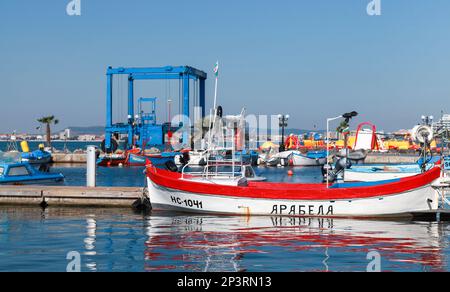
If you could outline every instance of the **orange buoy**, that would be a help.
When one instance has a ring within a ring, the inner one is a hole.
[[[289,176],[293,176],[294,174],[295,173],[291,170],[289,170],[288,173]]]

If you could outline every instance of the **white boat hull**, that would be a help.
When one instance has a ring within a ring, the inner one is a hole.
[[[307,156],[297,154],[293,154],[292,157],[292,165],[295,166],[322,166],[326,164],[326,158],[320,158],[318,159],[306,157]]]
[[[373,182],[378,181],[398,179],[410,177],[421,174],[422,172],[420,166],[417,164],[407,164],[403,165],[399,164],[400,165],[359,165],[353,166],[345,171],[344,178],[345,182]],[[433,163],[426,166],[427,171],[428,170],[434,167]]]
[[[331,201],[307,200],[258,199],[193,193],[170,189],[155,184],[148,178],[149,197],[153,208],[157,210],[174,210],[198,213],[209,213],[239,215],[266,215],[289,216],[326,217],[369,217],[406,215],[410,213],[438,209],[439,195],[430,185],[393,195],[358,199],[335,200]]]
[[[347,182],[372,182],[397,179],[409,177],[416,175],[420,174],[419,173],[409,172],[375,172],[371,173],[363,172],[357,172],[349,170],[346,170],[344,176],[344,181]]]

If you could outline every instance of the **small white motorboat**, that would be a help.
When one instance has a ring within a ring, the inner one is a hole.
[[[311,151],[305,154],[295,150],[289,150],[270,155],[260,155],[260,159],[268,166],[289,166],[287,165],[296,166],[321,166],[326,164],[326,151]]]
[[[300,153],[302,152],[297,151],[293,151],[291,158],[291,162],[292,166],[322,166],[326,164],[327,160],[327,155],[326,151],[311,151],[305,154]]]

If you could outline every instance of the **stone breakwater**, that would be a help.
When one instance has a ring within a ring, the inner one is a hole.
[[[410,163],[415,163],[418,159],[417,155],[408,154],[380,153],[371,153],[366,157],[365,163],[370,164],[387,164]],[[54,163],[86,163],[86,153],[53,153],[52,155]]]

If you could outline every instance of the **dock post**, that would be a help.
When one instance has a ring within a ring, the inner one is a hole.
[[[96,187],[96,146],[88,146],[87,149],[87,187]]]

